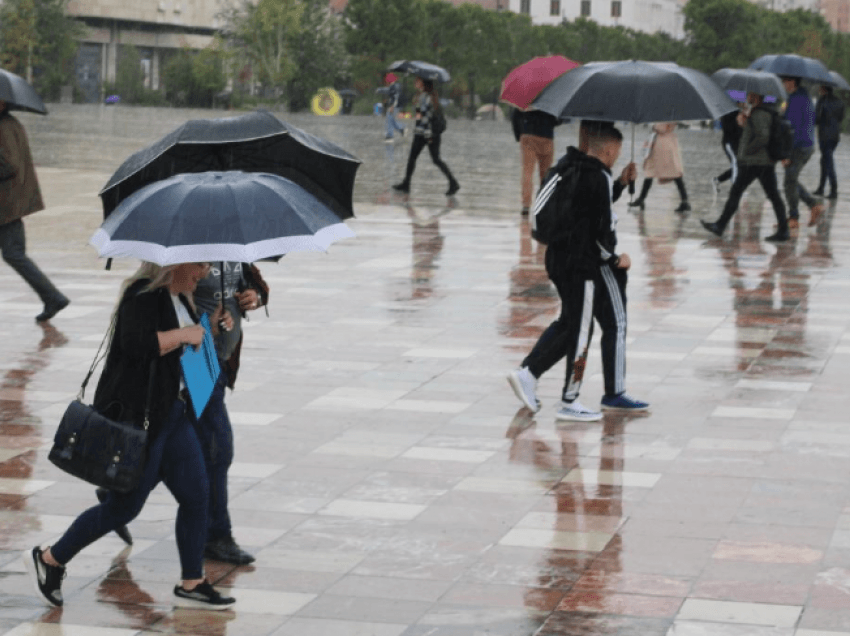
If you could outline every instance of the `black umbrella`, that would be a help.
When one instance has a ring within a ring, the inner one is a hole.
[[[29,83],[21,77],[8,71],[0,69],[0,101],[6,102],[10,110],[21,110],[33,112],[38,114],[47,115],[47,110],[42,100]]]
[[[793,54],[781,54],[779,55],[765,55],[750,64],[749,68],[761,70],[783,76],[797,77],[817,83],[830,85],[834,83],[826,66],[818,60]]]
[[[177,174],[203,172],[215,170],[240,170],[248,172],[265,172],[285,177],[308,191],[342,219],[353,217],[352,197],[355,175],[361,161],[333,143],[281,121],[267,111],[260,110],[241,116],[217,119],[190,120],[153,144],[133,154],[120,166],[100,193],[106,218],[126,198],[144,186]]]
[[[750,69],[723,68],[715,72],[711,77],[723,90],[741,91],[745,93],[755,93],[761,95],[774,95],[782,102],[788,97],[782,83],[777,75],[772,73]]]
[[[449,82],[451,79],[449,72],[443,68],[427,62],[412,60],[401,60],[392,63],[387,69],[389,71],[395,71],[409,73],[426,80],[444,82]]]
[[[90,241],[102,257],[130,257],[165,265],[189,262],[224,261],[250,262],[298,251],[325,251],[335,241],[355,235],[339,218],[335,212],[293,181],[273,174],[228,171],[181,174],[147,185],[125,199],[102,224]]]
[[[634,123],[693,120],[714,120],[736,109],[734,102],[706,75],[696,70],[665,62],[620,61],[591,63],[578,67],[562,75],[549,84],[531,104],[531,108],[547,112],[561,119],[580,118],[610,121],[626,121]]]

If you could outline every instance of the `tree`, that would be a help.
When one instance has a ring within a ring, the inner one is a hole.
[[[226,87],[226,77],[224,71],[224,56],[215,44],[200,51],[184,49],[175,54],[163,67],[163,80],[170,102],[174,104],[198,107],[209,107],[213,105],[214,97]]]
[[[0,5],[0,66],[27,78],[45,100],[58,99],[61,86],[75,83],[74,62],[82,26],[65,15],[66,0],[4,0]]]
[[[346,44],[350,53],[356,56],[374,57],[383,67],[397,59],[415,58],[423,53],[423,22],[425,17],[421,0],[349,0],[343,15],[346,23]]]

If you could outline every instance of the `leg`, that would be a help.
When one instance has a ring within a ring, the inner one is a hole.
[[[824,195],[824,188],[826,184],[828,171],[827,163],[828,161],[825,148],[828,142],[819,142],[820,155],[820,159],[819,163],[820,167],[820,174],[817,188],[813,193],[817,195]]]
[[[747,187],[757,178],[758,170],[752,166],[742,166],[738,173],[738,177],[732,184],[728,198],[721,215],[715,223],[721,234],[737,210],[742,196]]]
[[[529,135],[522,135],[520,139],[520,146],[522,161],[521,192],[521,203],[524,210],[530,209],[532,200],[533,186],[533,175],[535,156],[531,144],[531,139]]]
[[[645,178],[642,185],[641,191],[639,197],[635,200],[629,203],[629,207],[640,207],[642,210],[644,207],[644,202],[647,195],[652,185],[652,178]]]
[[[690,210],[686,188],[682,177],[677,177],[674,181],[680,195],[680,205],[676,209],[677,212],[684,212]]]
[[[799,174],[798,172],[797,187],[799,196],[810,209],[817,204],[817,200],[812,196],[799,180]],[[814,153],[813,147],[802,151],[804,157],[800,167],[801,172]]]
[[[627,318],[626,311],[626,297],[625,290],[627,278],[626,270],[612,268],[606,264],[601,266],[594,302],[594,314],[602,330],[601,345],[604,383],[606,397],[612,397],[625,393],[625,355]]]
[[[792,151],[789,165],[785,167],[785,174],[783,182],[784,193],[788,206],[788,214],[790,218],[796,220],[799,216],[798,208],[800,195],[799,185],[798,181],[800,172],[811,155],[811,151],[806,149],[794,148]]]
[[[395,185],[393,188],[404,191],[409,190],[411,180],[415,167],[417,159],[426,144],[424,137],[421,135],[414,135],[414,136],[409,155],[404,180],[400,183]]]
[[[766,195],[772,204],[777,221],[777,231],[773,236],[777,239],[783,240],[788,237],[788,225],[786,214],[785,205],[779,192],[774,166],[761,166],[757,177]]]
[[[552,139],[537,137],[535,152],[538,165],[540,182],[542,184],[548,171],[552,166],[554,158],[554,143]]]
[[[725,181],[732,179],[733,171],[731,167],[715,178],[718,183],[726,182]]]
[[[388,109],[385,118],[385,139],[392,139],[394,135],[395,126],[394,117],[390,109]]]
[[[822,166],[825,165],[826,179],[828,180],[829,188],[828,199],[836,198],[837,194],[837,175],[834,160],[834,153],[837,147],[837,141],[831,141],[824,144],[822,148]],[[823,188],[823,184],[821,184],[821,191]]]
[[[449,168],[441,158],[440,155],[441,135],[435,135],[428,144],[428,148],[432,161],[443,173],[447,178],[449,182],[449,190],[446,195],[454,194],[458,187],[458,183],[452,174]]]
[[[0,255],[30,286],[34,290],[45,305],[66,305],[68,300],[51,282],[47,277],[26,254],[26,246],[24,225],[21,219],[0,226]]]

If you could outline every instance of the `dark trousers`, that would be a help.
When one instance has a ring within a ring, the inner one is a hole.
[[[423,148],[427,146],[433,163],[438,167],[449,180],[450,185],[454,183],[454,178],[449,168],[441,159],[440,154],[441,135],[434,135],[431,139],[429,144],[423,135],[414,135],[406,168],[406,171],[403,183],[409,185],[414,171],[417,159]]]
[[[838,140],[826,141],[819,142],[820,154],[820,178],[818,188],[818,192],[823,192],[828,179],[830,195],[834,195],[837,191],[837,178],[834,160],[834,153],[838,144]]]
[[[731,179],[733,182],[737,177],[738,169],[737,158],[736,154],[731,145],[727,143],[722,146],[730,162],[730,168],[720,174],[717,178],[717,182],[724,182]]]
[[[159,434],[149,446],[145,470],[139,485],[135,490],[125,494],[111,492],[103,502],[83,512],[71,525],[62,537],[51,548],[52,555],[61,564],[66,564],[83,549],[106,534],[130,522],[139,514],[152,490],[163,481],[178,503],[176,526],[176,538],[183,580],[203,578],[203,549],[207,529],[208,483],[203,455],[188,412],[186,402],[176,400]]]
[[[207,542],[230,537],[232,532],[228,506],[228,472],[234,457],[233,431],[224,400],[227,377],[226,372],[222,370],[208,403],[196,427],[196,431],[203,451],[209,483],[209,523],[206,535]]]
[[[688,197],[684,182],[682,177],[678,177],[673,180],[678,190],[682,202],[687,202]],[[653,179],[651,178],[645,178],[642,187],[638,201],[644,201],[652,185]]]
[[[627,271],[603,265],[593,280],[586,280],[579,276],[554,277],[553,281],[561,299],[561,312],[558,318],[543,332],[532,350],[522,363],[537,378],[554,366],[560,359],[566,358],[566,376],[562,396],[565,401],[574,401],[578,396],[585,369],[589,347],[592,337],[594,316],[602,329],[601,345],[605,393],[609,396],[617,395],[625,391],[626,291]]]
[[[737,210],[742,196],[747,187],[756,180],[759,181],[767,197],[772,203],[780,232],[787,231],[788,227],[784,202],[779,192],[774,165],[743,165],[739,167],[738,177],[732,184],[728,198],[721,215],[717,222],[721,230],[725,228]]]
[[[813,147],[808,148],[793,148],[790,157],[790,163],[785,169],[785,174],[783,182],[784,191],[788,206],[788,216],[791,218],[798,218],[799,214],[798,207],[798,203],[801,198],[810,209],[818,202],[799,181],[800,173],[814,153]]]
[[[59,302],[65,299],[64,295],[55,287],[47,277],[26,254],[26,245],[24,225],[22,219],[0,225],[0,254],[5,262],[11,266],[31,287],[38,295],[43,303]]]

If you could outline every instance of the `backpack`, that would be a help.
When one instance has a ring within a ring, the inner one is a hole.
[[[769,157],[774,161],[781,161],[789,158],[793,147],[794,139],[794,129],[788,120],[774,112],[771,112],[772,118],[768,143],[767,150]]]
[[[447,121],[442,108],[435,109],[435,110],[431,120],[431,126],[432,134],[437,135],[441,135],[447,129]]]
[[[572,162],[568,162],[566,155],[553,167],[548,171],[535,199],[531,212],[531,232],[533,238],[544,245],[548,245],[559,235],[563,233],[565,224],[570,221],[571,213],[571,202],[579,181],[581,170]]]

